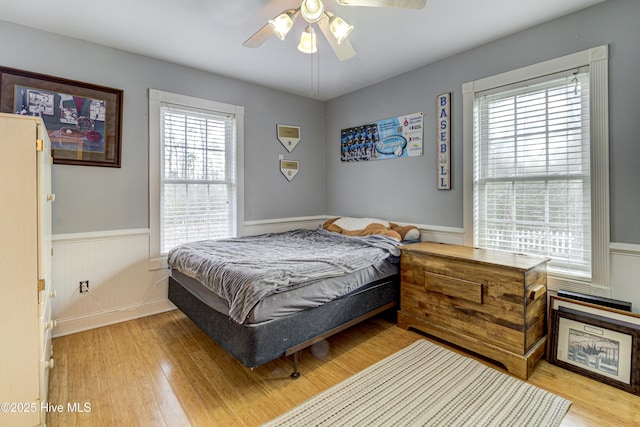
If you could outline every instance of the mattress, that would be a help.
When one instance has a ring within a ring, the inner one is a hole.
[[[250,312],[245,323],[254,324],[271,320],[290,315],[294,313],[316,307],[336,299],[364,290],[373,283],[382,279],[389,278],[398,273],[398,264],[383,259],[375,264],[342,277],[335,277],[322,280],[312,284],[269,295],[257,303]],[[196,279],[176,270],[171,270],[171,276],[187,290],[211,308],[224,315],[229,316],[229,307],[228,303]]]
[[[394,274],[389,272],[386,263],[398,260],[400,242],[386,236],[375,235],[367,236],[345,236],[318,228],[314,230],[299,229],[286,232],[187,243],[173,248],[168,255],[168,265],[172,271],[178,271],[196,280],[228,304],[228,317],[238,324],[246,322],[253,313],[254,321],[263,321],[272,317],[277,311],[259,313],[265,304],[254,310],[262,301],[273,295],[283,294],[280,299],[289,300],[289,291],[313,285],[319,282],[329,283],[328,287],[320,287],[322,292],[311,298],[311,307],[319,305],[352,291],[356,286],[369,282],[367,270],[373,273],[381,270],[385,274]],[[289,306],[282,308],[282,314],[290,314],[300,300],[295,298],[291,301],[282,301]],[[331,279],[350,277],[347,281],[332,282]],[[332,288],[331,283],[342,285],[338,289]],[[300,309],[310,308],[305,302]],[[358,280],[358,274],[364,274],[362,278]]]

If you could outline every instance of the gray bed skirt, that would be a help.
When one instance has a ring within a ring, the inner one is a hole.
[[[225,315],[215,311],[182,286],[173,277],[169,277],[169,299],[208,335],[243,365],[252,368],[294,352],[314,343],[318,339],[325,337],[389,308],[397,305],[399,300],[399,281],[398,274],[378,281],[359,292],[348,295],[315,308],[309,309],[284,317],[256,324],[246,324],[240,325],[233,322]]]

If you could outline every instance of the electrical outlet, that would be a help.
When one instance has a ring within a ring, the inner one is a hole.
[[[84,293],[89,292],[89,281],[87,280],[83,281],[80,281],[79,284],[79,289],[80,293]]]

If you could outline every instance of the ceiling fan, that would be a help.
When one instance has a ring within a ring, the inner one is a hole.
[[[357,53],[347,38],[354,28],[341,18],[326,10],[322,0],[303,0],[298,8],[285,10],[266,24],[242,44],[246,47],[257,48],[273,35],[277,36],[280,40],[284,40],[294,23],[295,18],[300,14],[307,24],[297,49],[307,54],[317,52],[316,35],[312,24],[317,24],[327,40],[337,57],[342,61],[352,58]],[[339,5],[348,6],[387,7],[394,8],[419,9],[425,8],[426,0],[336,0]]]

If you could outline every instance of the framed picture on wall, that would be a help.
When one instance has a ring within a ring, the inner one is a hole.
[[[123,90],[112,88],[4,67],[0,67],[0,112],[42,117],[48,131],[54,163],[74,165],[116,167],[121,167],[121,138]]]

